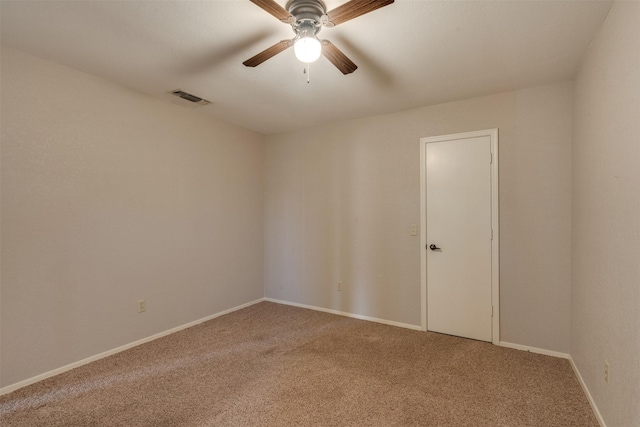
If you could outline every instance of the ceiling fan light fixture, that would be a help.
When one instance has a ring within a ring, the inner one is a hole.
[[[310,63],[316,61],[320,57],[322,48],[321,43],[317,38],[313,37],[305,37],[297,40],[294,45],[294,51],[296,56],[301,62],[306,63]]]
[[[304,63],[310,63],[315,61],[321,56],[322,46],[320,41],[316,36],[319,29],[314,20],[304,20],[298,23],[296,30],[296,38],[294,44],[294,51],[297,58]]]

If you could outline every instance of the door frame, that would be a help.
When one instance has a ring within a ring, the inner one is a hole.
[[[421,272],[421,329],[427,332],[427,238],[426,234],[427,222],[426,166],[427,154],[426,145],[430,143],[479,137],[486,136],[490,137],[491,155],[491,210],[492,232],[491,259],[491,288],[493,314],[492,319],[492,341],[493,345],[499,345],[500,341],[499,255],[499,214],[498,137],[498,128],[477,131],[420,138],[420,222]]]

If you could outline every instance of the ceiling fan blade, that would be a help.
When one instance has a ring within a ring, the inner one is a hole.
[[[289,20],[290,14],[281,6],[273,0],[249,0],[253,3],[272,15],[281,21],[286,22]]]
[[[326,40],[322,40],[322,54],[337,68],[345,75],[349,74],[353,72],[358,68],[356,64],[352,62],[349,58],[334,45],[330,41]]]
[[[248,67],[255,67],[260,64],[274,56],[282,52],[292,46],[293,44],[291,40],[283,40],[279,42],[261,52],[249,59],[243,62],[244,65]]]
[[[326,13],[329,22],[330,22],[335,26],[362,15],[373,11],[390,4],[394,3],[394,0],[351,0],[339,6]]]

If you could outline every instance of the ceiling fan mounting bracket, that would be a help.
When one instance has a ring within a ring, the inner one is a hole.
[[[329,28],[334,27],[334,23],[330,21],[328,15],[325,14],[321,16],[320,21],[320,25],[323,26],[327,27]]]

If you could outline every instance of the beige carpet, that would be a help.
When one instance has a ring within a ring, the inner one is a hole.
[[[0,422],[2,426],[411,426],[483,426],[598,427],[597,422],[567,360],[498,347],[476,341],[394,327],[272,303],[264,302],[90,364],[0,397]]]

